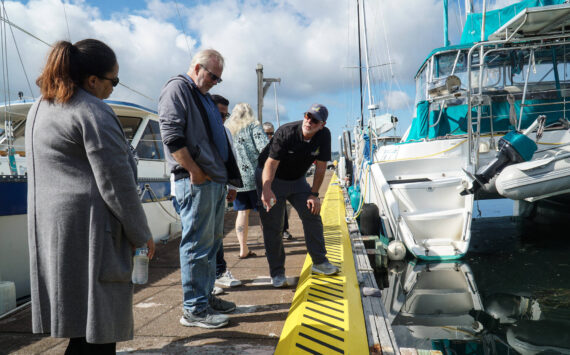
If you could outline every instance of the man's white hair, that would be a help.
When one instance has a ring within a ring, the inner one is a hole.
[[[207,66],[208,62],[211,58],[215,58],[222,68],[223,70],[225,62],[223,56],[217,51],[213,49],[206,49],[200,51],[193,56],[190,66],[190,72],[194,69],[197,64]]]

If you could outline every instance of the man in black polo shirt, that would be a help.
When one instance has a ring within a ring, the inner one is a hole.
[[[328,115],[328,111],[324,105],[313,104],[302,120],[284,125],[279,128],[270,142],[260,154],[256,174],[257,189],[263,205],[260,211],[264,240],[273,286],[278,287],[288,286],[285,275],[285,254],[282,239],[282,233],[287,199],[296,210],[302,220],[307,248],[313,262],[312,272],[328,275],[335,274],[340,270],[328,261],[324,244],[323,227],[319,212],[321,207],[318,191],[323,181],[327,163],[331,158],[331,133],[325,126]],[[305,174],[313,162],[317,162],[312,187],[306,182]]]

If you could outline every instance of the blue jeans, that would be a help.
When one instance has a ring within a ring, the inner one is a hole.
[[[175,181],[175,189],[176,201],[180,208],[180,214],[182,226],[182,235],[180,245],[180,254],[181,276],[183,295],[183,307],[194,314],[202,313],[208,306],[208,300],[213,288],[216,277],[216,255],[221,245],[223,237],[223,222],[226,191],[226,186],[209,180],[202,184],[196,185],[191,184],[189,177]]]
[[[224,255],[223,242],[221,242],[216,255],[216,279],[220,277],[226,272],[227,268],[227,264],[225,260]],[[180,215],[180,208],[177,202],[176,198],[172,198],[172,200],[173,206],[176,212]],[[284,226],[284,230],[288,229],[289,228]],[[287,220],[285,220],[287,226]]]

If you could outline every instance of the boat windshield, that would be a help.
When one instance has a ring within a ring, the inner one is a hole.
[[[472,128],[482,133],[499,132],[506,132],[513,129],[525,129],[540,115],[546,116],[546,127],[556,127],[568,120],[568,112],[570,105],[567,99],[570,95],[570,43],[562,41],[532,45],[496,46],[484,48],[484,68],[479,71],[479,53],[473,51],[469,70],[468,52],[466,48],[436,52],[426,61],[416,77],[416,107],[415,118],[420,118],[411,130],[407,140],[427,139],[451,135],[462,135],[468,133],[468,106],[466,93],[470,92],[477,102],[483,103],[476,114],[480,114],[481,126]],[[453,95],[439,89],[452,74],[460,79],[460,91]]]
[[[466,90],[468,66],[467,59],[468,49],[444,51],[435,54],[425,62],[423,67],[418,73],[416,77],[416,105],[420,102],[431,98],[428,93],[428,89],[432,83],[440,79],[444,79],[451,75],[455,75],[460,79],[462,84],[461,89]],[[472,82],[479,83],[477,66],[479,62],[479,55],[475,54],[472,59],[472,69],[471,74]],[[489,77],[483,84],[487,86],[493,84],[492,81],[496,81],[496,78]]]

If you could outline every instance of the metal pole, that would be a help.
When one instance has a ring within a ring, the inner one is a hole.
[[[360,101],[360,116],[359,125],[360,129],[363,129],[363,117],[364,99],[363,95],[362,74],[362,58],[361,43],[360,32],[361,34],[360,25],[360,7],[359,0],[357,0],[357,11],[358,33],[358,59],[359,79]]]
[[[263,99],[263,65],[258,63],[257,66],[256,70],[257,76],[257,85],[258,97],[257,101],[258,115],[258,120],[260,124],[262,123],[262,119]]]
[[[274,87],[274,95],[275,105],[276,115],[277,125],[279,128],[280,124],[279,115],[279,110],[277,98],[276,88],[276,84],[274,81],[273,85]]]
[[[365,56],[366,68],[367,82],[369,101],[369,106],[368,106],[370,114],[370,118],[374,117],[374,103],[371,91],[371,87],[370,76],[368,52],[367,37],[366,19],[365,10],[364,0],[362,2],[363,25]]]
[[[471,14],[473,11],[473,7],[472,0],[465,0],[465,7],[466,15]]]
[[[443,17],[444,23],[444,46],[446,47],[450,45],[448,34],[448,0],[444,0],[443,2],[444,18]]]
[[[481,41],[483,42],[485,39],[485,31],[486,13],[486,0],[483,0],[482,20],[481,31]],[[481,53],[483,53],[483,47],[481,47]],[[482,64],[481,62],[480,64]]]

